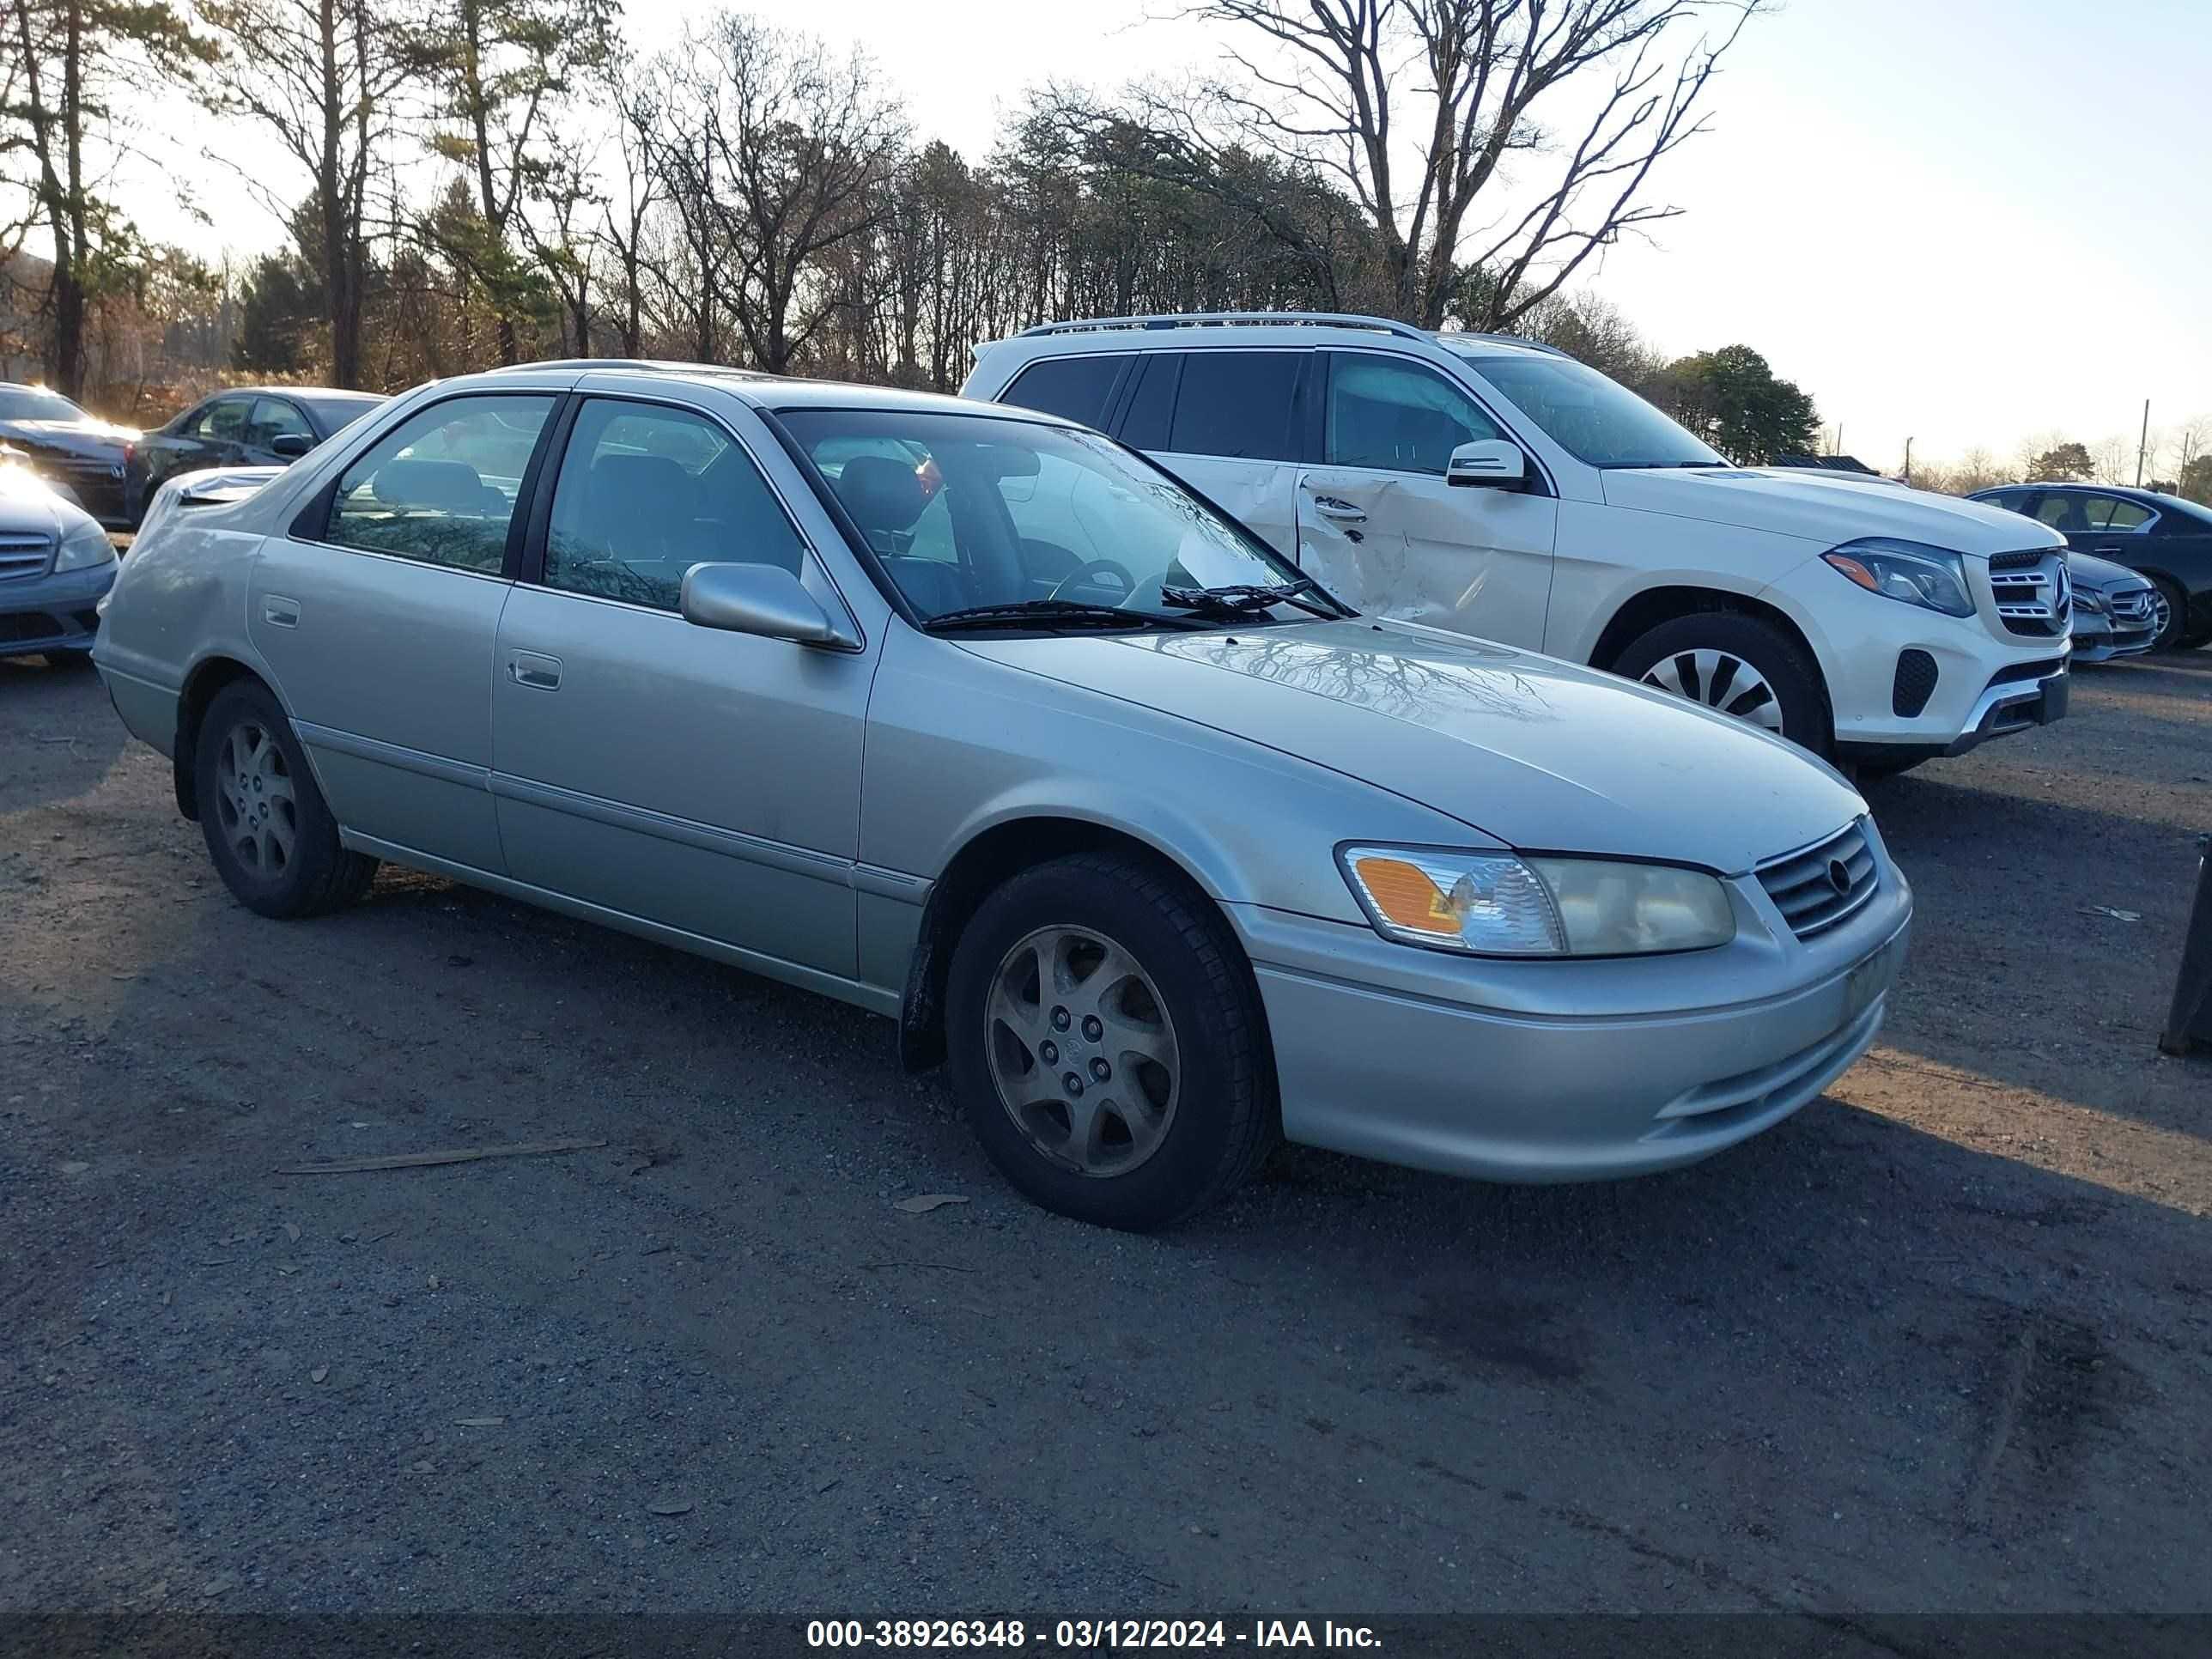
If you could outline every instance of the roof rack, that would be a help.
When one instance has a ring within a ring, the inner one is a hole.
[[[1252,326],[1273,325],[1338,327],[1383,332],[1404,338],[1425,341],[1431,337],[1407,323],[1364,315],[1310,312],[1240,312],[1198,313],[1099,318],[1038,325],[1020,331],[1019,338],[1110,330],[1162,330],[1202,326]]]
[[[538,370],[585,371],[608,370],[664,373],[689,375],[710,375],[750,380],[776,378],[765,371],[726,365],[662,360],[618,358],[570,358],[518,362],[489,372],[519,372]]]
[[[1437,337],[1440,340],[1446,338],[1473,339],[1508,345],[1561,357],[1569,357],[1570,354],[1559,348],[1529,337],[1508,333],[1455,330],[1443,331]]]

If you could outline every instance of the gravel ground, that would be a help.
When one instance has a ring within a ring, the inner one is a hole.
[[[1040,1214],[998,1185],[933,1080],[899,1074],[889,1024],[763,981],[426,878],[387,869],[363,907],[311,924],[264,922],[231,902],[171,799],[165,762],[127,741],[92,674],[0,663],[0,1608],[969,1613],[1827,1610],[2203,1610],[2212,1604],[2212,1064],[2157,1059],[2199,830],[2212,830],[2212,653],[2081,672],[2069,720],[1876,787],[1877,814],[1921,901],[1915,956],[1882,1045],[1821,1101],[1749,1146],[1682,1174],[1595,1188],[1499,1189],[1291,1150],[1231,1203],[1165,1237],[1121,1237]],[[308,1178],[274,1172],[298,1160],[563,1138],[604,1147],[437,1169]],[[895,1202],[933,1192],[967,1200],[917,1216]]]

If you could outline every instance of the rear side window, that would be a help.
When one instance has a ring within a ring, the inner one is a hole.
[[[1187,353],[1166,449],[1176,453],[1252,459],[1291,460],[1299,459],[1293,408],[1306,354],[1296,351],[1194,351]]]
[[[1018,375],[1000,401],[1097,427],[1103,427],[1128,359],[1124,356],[1076,356],[1048,359],[1031,364]]]
[[[1167,448],[1182,357],[1181,353],[1146,354],[1121,426],[1120,440],[1134,449],[1158,451]]]
[[[354,461],[342,475],[332,498],[326,541],[454,568],[500,573],[520,482],[556,399],[550,395],[490,395],[453,398],[431,406],[410,418]]]

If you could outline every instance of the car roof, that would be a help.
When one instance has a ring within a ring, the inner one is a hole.
[[[222,387],[208,393],[201,401],[224,396],[291,396],[334,401],[357,401],[366,403],[378,403],[389,400],[389,395],[354,389],[285,385],[247,385]]]
[[[963,414],[1055,425],[1076,424],[1042,412],[948,394],[816,378],[777,376],[763,371],[714,365],[628,359],[568,359],[517,364],[444,382],[450,388],[489,389],[509,377],[519,380],[541,372],[576,378],[570,383],[586,393],[595,388],[583,382],[594,376],[633,382],[650,381],[724,392],[757,408],[775,410],[809,409],[870,410]]]

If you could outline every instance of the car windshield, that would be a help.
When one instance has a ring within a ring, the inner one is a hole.
[[[1596,371],[1571,359],[1536,355],[1479,354],[1455,345],[1447,336],[1443,343],[1470,358],[1476,372],[1520,411],[1579,460],[1600,468],[1654,468],[1728,465],[1723,457],[1646,401]]]
[[[826,480],[888,576],[925,623],[984,607],[1054,605],[1097,613],[1086,620],[1111,626],[1118,611],[1133,628],[1180,623],[1231,605],[1261,623],[1305,615],[1291,602],[1310,583],[1243,527],[1212,511],[1160,471],[1095,433],[1015,419],[924,411],[804,408],[781,411],[785,425]]]
[[[17,387],[0,388],[0,420],[76,422],[88,419],[84,411],[64,397],[40,387]]]

